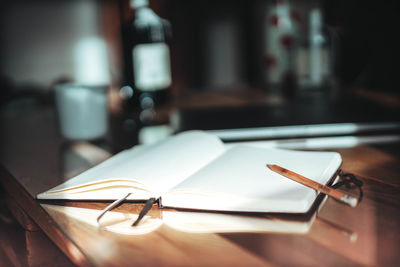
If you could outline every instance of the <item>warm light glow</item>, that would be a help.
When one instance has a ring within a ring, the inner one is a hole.
[[[82,208],[62,206],[50,205],[43,205],[48,209],[61,213],[67,216],[72,220],[77,220],[82,223],[85,223],[89,225],[99,229],[99,231],[106,231],[124,235],[141,235],[146,234],[152,232],[158,228],[162,225],[162,220],[159,218],[152,218],[149,216],[145,216],[141,221],[139,225],[135,227],[132,227],[133,222],[138,218],[138,214],[125,213],[112,211],[107,212],[101,219],[100,223],[97,222],[97,218],[101,211],[99,210]]]

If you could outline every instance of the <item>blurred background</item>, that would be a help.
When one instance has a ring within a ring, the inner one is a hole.
[[[123,72],[121,24],[132,19],[133,13],[129,6],[129,1],[119,0],[50,1],[42,0],[33,2],[20,0],[8,1],[2,0],[1,6],[1,80],[3,87],[7,85],[11,87],[33,86],[49,89],[54,82],[65,79],[74,79],[74,65],[72,53],[74,44],[85,37],[96,36],[103,38],[108,46],[113,84],[118,86]],[[173,37],[171,41],[171,60],[173,70],[174,92],[178,93],[190,90],[202,90],[210,88],[228,88],[244,86],[260,88],[264,86],[265,52],[268,22],[266,18],[276,2],[267,0],[241,1],[214,1],[152,0],[149,5],[160,16],[169,20],[173,28]],[[307,32],[309,28],[309,11],[313,8],[319,9],[322,15],[321,22],[327,37],[333,39],[338,47],[335,55],[338,65],[335,74],[342,84],[363,86],[374,91],[397,91],[396,72],[397,59],[394,54],[397,47],[396,37],[398,20],[396,16],[398,9],[391,3],[379,4],[375,1],[364,1],[354,0],[343,2],[325,0],[321,1],[307,1],[295,0],[289,2],[296,17],[291,19],[299,24],[298,34],[303,34],[299,44],[304,47],[307,42]],[[2,89],[2,94],[6,96],[7,90]]]
[[[128,100],[135,93],[124,87],[130,72],[131,51],[130,34],[126,29],[135,17],[135,12],[130,6],[129,0],[62,0],[12,1],[2,0],[0,4],[0,89],[2,110],[24,108],[31,104],[50,105],[54,104],[54,91],[57,84],[74,83],[108,86],[109,115],[114,118],[108,127],[113,140],[121,140],[118,150],[138,143],[139,129],[151,125],[171,125],[165,132],[173,132],[190,129],[215,129],[342,122],[364,122],[397,121],[393,114],[399,104],[397,20],[398,10],[394,3],[356,0],[344,1],[306,1],[302,0],[282,1],[255,0],[251,1],[167,0],[150,0],[149,6],[157,15],[170,23],[172,35],[165,41],[169,48],[172,83],[167,89],[171,97],[152,108],[151,119],[144,122],[138,110],[141,103]],[[340,102],[344,107],[355,106],[337,120],[331,109],[341,109]],[[363,111],[354,115],[358,107],[365,107],[364,100],[379,104],[371,106],[367,114]],[[81,43],[94,38],[98,41],[85,46]],[[287,110],[276,112],[277,108],[290,106],[296,108]],[[314,105],[318,109],[297,113]],[[318,112],[320,117],[311,119]]]

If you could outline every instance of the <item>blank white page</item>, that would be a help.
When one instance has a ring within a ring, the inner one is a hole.
[[[237,211],[284,212],[306,212],[317,196],[314,190],[297,183],[274,172],[267,168],[265,164],[276,164],[324,184],[329,180],[340,166],[341,158],[339,154],[334,152],[306,152],[275,149],[269,149],[241,146],[237,146],[228,150],[217,159],[172,189],[163,199],[163,205],[168,206],[186,208]]]
[[[146,187],[151,189],[154,195],[161,194],[191,175],[223,153],[225,149],[223,144],[217,137],[198,131],[190,131],[172,137],[148,147],[141,147],[122,152],[99,165],[44,193],[38,195],[38,198],[47,198],[50,196],[45,194],[56,191],[73,188],[79,186],[92,184],[101,181],[111,181],[114,179],[124,179],[133,180],[146,185]],[[92,194],[90,198],[106,199],[98,189],[96,194]]]

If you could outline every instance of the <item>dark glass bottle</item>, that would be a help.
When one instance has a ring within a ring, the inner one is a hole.
[[[171,92],[170,51],[167,43],[171,37],[171,28],[170,23],[166,20],[161,18],[150,9],[148,5],[148,0],[131,0],[130,4],[135,11],[134,20],[124,25],[123,34],[125,66],[125,77],[121,91],[121,95],[127,99],[127,105],[129,110],[137,114],[139,119],[138,123],[143,126],[153,124],[155,117],[155,108],[168,102]]]

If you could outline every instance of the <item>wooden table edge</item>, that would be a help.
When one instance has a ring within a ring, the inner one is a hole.
[[[75,264],[81,266],[92,266],[94,265],[77,245],[68,237],[51,217],[41,206],[25,189],[12,175],[5,167],[0,164],[0,186],[2,186],[8,196],[8,200],[14,202],[13,205],[17,205],[20,209],[23,212],[46,234],[69,259]]]

